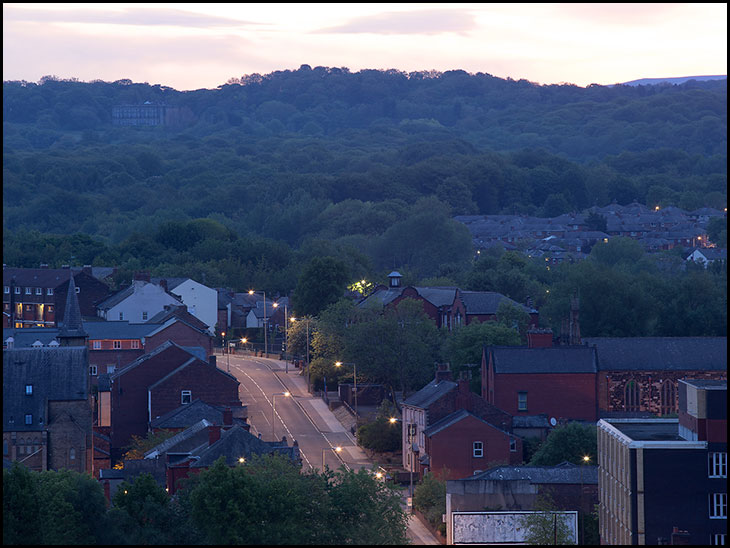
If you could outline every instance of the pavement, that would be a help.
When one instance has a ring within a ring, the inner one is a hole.
[[[362,449],[358,446],[355,438],[347,427],[340,422],[322,399],[309,393],[307,389],[307,382],[306,377],[300,374],[300,370],[282,360],[266,358],[266,363],[275,373],[285,387],[292,395],[296,396],[294,400],[320,431],[339,436],[348,441],[342,444],[343,449],[347,454],[342,457],[348,467],[356,470],[364,467],[370,469],[373,464]],[[407,535],[413,545],[437,545],[442,543],[425,526],[417,516],[409,513]],[[407,504],[408,492],[403,495],[403,506],[407,511]]]

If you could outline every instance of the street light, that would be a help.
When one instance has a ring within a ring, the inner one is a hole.
[[[584,544],[584,506],[583,499],[584,495],[583,493],[584,489],[583,478],[583,465],[590,463],[590,456],[584,455],[581,462],[580,469],[580,480],[581,484],[580,501],[580,510],[579,515],[581,518],[580,522],[581,530],[581,544]]]
[[[309,327],[310,317],[306,317],[306,363],[307,385],[307,389],[311,394],[310,383],[309,358],[309,345],[310,341],[309,336]],[[293,317],[289,321],[293,322],[297,321],[297,318]]]
[[[288,348],[288,308],[286,303],[284,304],[285,312],[284,333],[285,337],[284,346],[285,368],[285,373],[289,374],[288,373],[288,360],[287,356]],[[277,303],[273,303],[272,307],[276,308],[280,305]]]
[[[226,351],[226,340],[225,336],[226,334],[225,332],[221,332],[222,337],[222,341],[223,351],[226,354],[227,358],[227,372],[230,372],[230,350]]]
[[[288,392],[273,394],[272,399],[272,437],[274,441],[276,441],[275,430],[275,407],[276,397],[279,396],[290,397],[290,392],[286,391]]]
[[[356,427],[358,426],[359,422],[357,391],[356,365],[353,363],[346,363],[338,361],[334,363],[336,367],[340,367],[343,365],[353,365],[354,394],[355,412],[356,423]]]
[[[267,336],[267,321],[266,296],[265,291],[260,291],[263,295],[264,309],[264,325],[265,353],[265,357],[268,357]],[[249,295],[253,295],[258,292],[252,289],[248,291]]]
[[[325,455],[328,450],[334,451],[336,455],[342,451],[342,447],[338,446],[337,446],[335,447],[324,448],[322,451],[322,470],[324,473],[325,467]]]

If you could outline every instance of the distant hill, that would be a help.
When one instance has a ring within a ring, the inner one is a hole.
[[[702,81],[720,80],[727,79],[727,75],[712,75],[710,76],[691,76],[683,77],[661,78],[649,78],[639,79],[623,83],[622,85],[636,86],[643,85],[653,85],[662,83],[677,84],[681,84],[691,80]]]

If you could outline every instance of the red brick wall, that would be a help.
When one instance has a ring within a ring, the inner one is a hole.
[[[142,364],[128,370],[122,374],[113,378],[111,393],[111,432],[112,448],[116,452],[129,443],[132,435],[145,436],[147,431],[148,418],[147,405],[147,388],[192,358],[190,353],[173,346],[147,360]]]
[[[181,346],[192,347],[200,347],[204,348],[208,356],[213,354],[213,338],[179,321],[174,323],[169,327],[154,335],[145,339],[145,351],[148,353],[169,340]]]
[[[211,405],[220,406],[241,407],[241,402],[238,396],[238,381],[234,378],[205,362],[198,360],[176,373],[159,385],[152,389],[152,420],[179,407],[181,403],[181,390],[191,390],[192,400],[199,399]]]
[[[626,384],[632,380],[636,382],[640,388],[639,397],[639,411],[645,411],[659,415],[662,410],[662,384],[667,380],[673,383],[675,396],[675,406],[674,413],[678,413],[678,400],[677,387],[679,379],[727,380],[727,370],[724,371],[599,371],[597,375],[597,402],[600,410],[609,412],[616,411],[625,411],[625,394]]]
[[[597,421],[595,385],[595,373],[553,373],[551,374],[494,374],[494,405],[514,416],[546,413],[554,418],[579,419],[593,422]],[[527,392],[527,411],[518,411],[518,394],[521,390]]]
[[[472,476],[475,470],[485,470],[494,466],[510,464],[519,464],[522,459],[522,451],[521,440],[517,439],[516,452],[510,452],[510,436],[498,430],[471,416],[467,416],[453,425],[426,438],[426,451],[430,459],[429,471],[438,474],[445,473],[445,479],[460,479]],[[473,444],[476,440],[483,443],[483,457],[473,457]]]

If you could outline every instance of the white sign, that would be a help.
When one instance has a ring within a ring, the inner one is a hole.
[[[523,519],[528,515],[536,512],[452,512],[452,518],[453,544],[525,544],[526,530],[523,525]],[[566,511],[564,512],[556,512],[558,519],[562,519],[571,531],[574,543],[577,544],[578,540],[577,511]]]

